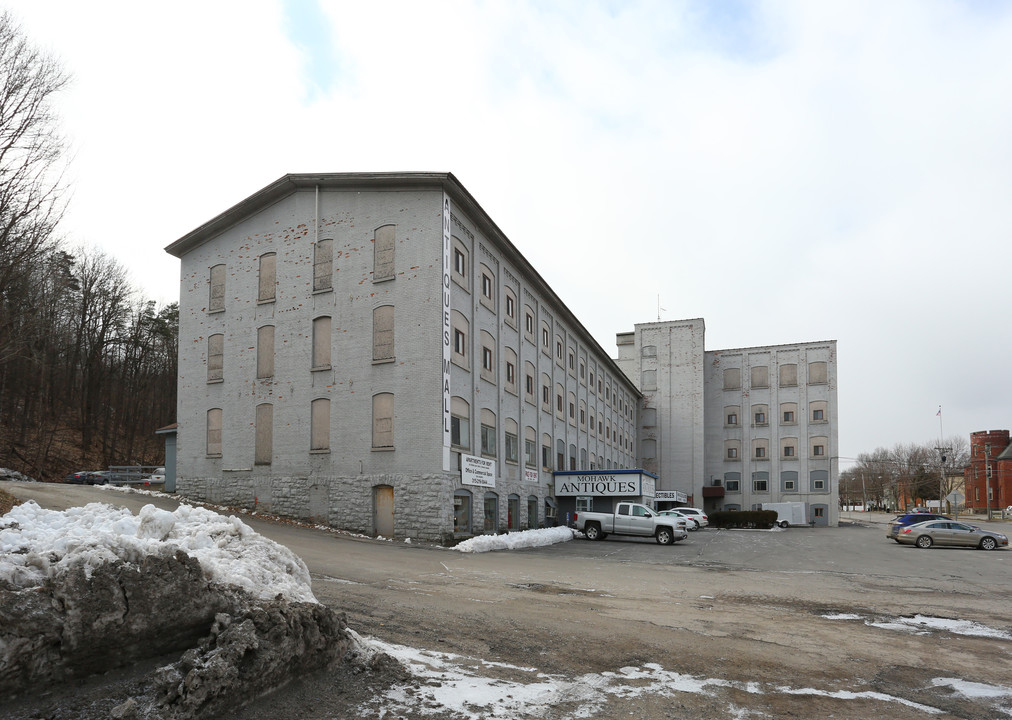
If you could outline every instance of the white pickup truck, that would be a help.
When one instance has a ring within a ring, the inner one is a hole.
[[[622,502],[617,505],[614,513],[586,512],[582,511],[574,514],[574,522],[576,529],[584,533],[588,540],[603,540],[609,534],[654,537],[659,544],[668,545],[686,538],[687,532],[674,517],[660,515],[645,505],[634,503]]]

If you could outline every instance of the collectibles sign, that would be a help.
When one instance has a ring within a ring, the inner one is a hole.
[[[496,461],[470,455],[462,455],[461,480],[462,485],[485,487],[495,488]]]
[[[451,253],[452,249],[451,230],[451,209],[449,195],[443,193],[442,226],[443,254],[442,259],[442,335],[443,426],[443,469],[448,472],[451,468],[451,396],[450,384],[451,352],[451,325],[450,302],[451,280]]]
[[[652,496],[654,492],[654,482],[653,478],[639,474],[614,474],[602,473],[596,474],[556,476],[556,496],[623,496],[627,497]]]
[[[676,491],[667,491],[659,490],[655,492],[655,501],[670,501],[686,503],[687,501],[687,496],[685,493]]]

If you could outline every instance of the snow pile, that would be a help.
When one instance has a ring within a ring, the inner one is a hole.
[[[572,540],[575,535],[574,531],[565,527],[549,528],[508,533],[504,535],[484,535],[475,537],[456,545],[453,549],[461,552],[476,553],[498,550],[513,550],[526,548],[546,546]]]
[[[37,587],[47,579],[73,568],[82,567],[87,577],[96,568],[113,561],[139,563],[148,555],[171,556],[180,550],[198,561],[207,580],[225,585],[236,585],[259,599],[270,599],[280,595],[294,602],[317,602],[312,592],[309,572],[304,562],[288,549],[258,534],[236,517],[226,517],[205,509],[182,504],[172,513],[146,504],[135,517],[128,509],[97,503],[61,511],[45,510],[32,501],[15,508],[0,520],[0,585],[13,589]]]

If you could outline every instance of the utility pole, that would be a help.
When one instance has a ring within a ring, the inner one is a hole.
[[[946,486],[946,481],[944,467],[947,458],[947,454],[951,452],[951,448],[937,447],[936,448],[940,455],[940,477],[939,500],[939,514],[943,513],[942,504],[944,497],[944,493]]]

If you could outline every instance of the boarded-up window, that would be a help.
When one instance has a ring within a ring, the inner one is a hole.
[[[333,285],[333,240],[327,239],[316,243],[314,251],[314,273],[313,290],[318,291],[331,290]]]
[[[386,225],[375,230],[374,237],[374,281],[392,278],[394,273],[395,225]]]
[[[823,384],[827,383],[827,362],[813,362],[809,364],[809,373],[808,380],[809,384]]]
[[[276,253],[267,253],[260,257],[258,300],[264,302],[275,300],[276,290]]]
[[[728,390],[741,388],[741,381],[740,368],[724,368],[723,389]]]
[[[274,364],[275,330],[274,326],[268,325],[258,329],[257,353],[257,378],[269,378],[274,376]]]
[[[394,306],[387,305],[375,308],[373,312],[373,360],[394,360]]]
[[[373,429],[372,448],[392,448],[394,444],[393,424],[394,412],[394,395],[390,393],[380,393],[373,396]]]
[[[312,369],[325,369],[330,367],[331,361],[331,319],[328,315],[313,319],[312,360]]]
[[[642,382],[642,389],[647,390],[653,390],[657,388],[657,370],[643,370],[641,374]]]
[[[327,398],[320,398],[312,401],[311,406],[311,451],[322,451],[330,449],[330,431],[331,401]]]
[[[223,380],[224,334],[215,334],[208,337],[207,374],[207,382],[219,382]]]
[[[797,364],[784,364],[779,367],[779,375],[780,373],[779,385],[782,387],[797,386]]]
[[[751,387],[758,388],[765,388],[769,387],[769,370],[767,366],[757,366],[751,368]]]
[[[221,456],[222,452],[222,409],[218,408],[213,408],[207,411],[206,430],[206,454],[209,456]]]
[[[210,268],[210,287],[209,304],[208,308],[209,312],[223,311],[225,308],[225,293],[226,267],[223,263]]]
[[[273,406],[268,403],[256,405],[255,418],[255,465],[268,465],[272,463],[273,430]]]

